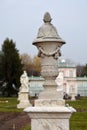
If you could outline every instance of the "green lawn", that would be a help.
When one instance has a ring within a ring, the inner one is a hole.
[[[14,98],[10,97],[12,98],[0,98],[0,112],[20,112],[24,110],[22,109],[17,109],[17,105],[18,103],[17,98]]]
[[[31,130],[31,126],[29,125],[28,125],[22,130]]]
[[[73,114],[70,120],[70,130],[87,130],[87,112],[76,112],[78,113],[73,113]]]
[[[81,97],[81,99],[80,100],[72,101],[66,101],[66,105],[68,102],[69,105],[74,107],[75,109],[80,110],[87,110],[87,97]]]
[[[81,98],[80,100],[72,101],[67,101],[65,102],[69,104],[69,105],[74,107],[77,111],[76,113],[73,113],[70,119],[70,130],[87,130],[87,97],[83,97],[85,98]]]

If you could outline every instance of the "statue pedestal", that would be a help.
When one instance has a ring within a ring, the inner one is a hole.
[[[68,108],[70,107],[59,106],[57,107],[29,107],[24,110],[24,111],[28,112],[28,114],[31,119],[31,130],[69,130],[69,119],[71,115],[72,111],[72,110]]]
[[[72,98],[70,99],[73,101],[77,100],[75,98],[75,94],[73,92],[71,95]]]
[[[19,95],[18,99],[19,101],[19,105],[18,103],[17,108],[25,108],[31,106],[31,105],[28,98],[28,93],[30,92],[25,92],[27,91],[23,92],[20,92]]]

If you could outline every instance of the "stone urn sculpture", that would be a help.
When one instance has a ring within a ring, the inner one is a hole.
[[[52,19],[49,13],[47,12],[46,12],[43,19],[44,23],[39,29],[36,39],[33,41],[33,45],[34,45],[37,47],[38,51],[38,56],[40,57],[41,63],[41,75],[44,77],[45,81],[43,87],[44,85],[44,91],[40,93],[39,98],[40,99],[35,100],[35,106],[26,108],[24,111],[28,112],[29,116],[31,119],[31,130],[69,130],[69,119],[71,115],[72,112],[75,111],[72,107],[67,106],[66,108],[65,104],[65,100],[64,102],[62,95],[62,92],[56,90],[61,90],[62,83],[60,84],[61,83],[56,84],[55,80],[58,75],[58,59],[61,54],[60,49],[63,44],[65,44],[65,41],[59,36],[55,27],[51,24]],[[59,87],[58,85],[59,84]]]
[[[41,65],[42,69],[41,67],[41,74],[45,79],[44,86],[43,84],[44,88],[44,91],[39,95],[39,99],[45,99],[43,98],[51,100],[60,99],[61,97],[61,93],[59,93],[55,90],[57,90],[57,85],[55,81],[55,80],[58,75],[58,59],[61,54],[60,49],[63,44],[65,44],[65,41],[61,39],[57,32],[56,28],[55,28],[51,22],[52,19],[49,13],[47,12],[46,12],[43,19],[44,23],[39,29],[37,36],[37,38],[33,41],[33,45],[35,45],[38,49],[38,56],[40,57]],[[65,102],[61,99],[63,102],[63,103]]]

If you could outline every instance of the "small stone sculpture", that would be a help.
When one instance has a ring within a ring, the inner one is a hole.
[[[23,71],[25,72],[21,75],[20,80],[21,84],[20,91],[29,91],[28,85],[29,87],[29,81],[26,71]]]
[[[29,87],[28,89],[29,85],[28,77],[26,71],[23,71],[25,72],[21,75],[20,79],[21,85],[20,90],[18,95],[19,105],[18,103],[17,108],[25,108],[29,106],[31,106],[31,105],[28,98],[29,96]]]
[[[55,81],[57,83],[58,87],[57,86],[57,91],[60,92],[61,97],[63,98],[63,85],[64,81],[63,72],[59,72],[59,74]]]

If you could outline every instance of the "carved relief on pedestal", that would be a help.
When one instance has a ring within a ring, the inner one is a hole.
[[[65,101],[60,99],[61,100],[55,100],[57,99],[53,100],[48,99],[50,100],[39,100],[41,99],[35,101],[35,106],[41,107],[45,106],[43,107],[47,106],[45,107],[53,107],[64,106],[65,105]]]
[[[42,68],[41,73],[43,77],[55,77],[55,79],[58,74],[58,66],[57,65],[53,66],[55,65],[42,65]]]
[[[57,60],[59,56],[61,56],[60,48],[58,46],[54,51],[50,52],[46,52],[42,47],[38,47],[39,52],[38,50],[38,56],[44,58],[46,56],[50,57],[51,56],[55,57],[53,58]]]
[[[51,119],[36,119],[38,120],[34,123],[36,124],[38,130],[66,130],[63,128],[62,121],[61,120]],[[57,122],[58,122],[58,123],[57,124]]]

